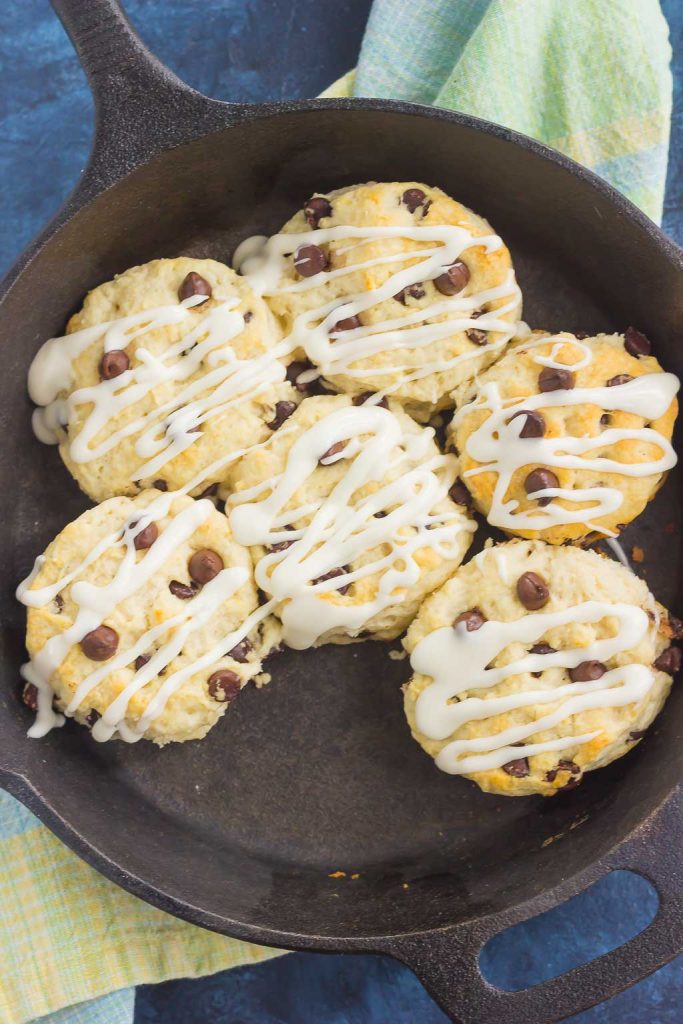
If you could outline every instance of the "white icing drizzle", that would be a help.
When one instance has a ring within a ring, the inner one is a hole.
[[[570,669],[587,660],[606,661],[638,646],[648,632],[649,620],[644,609],[626,604],[588,601],[561,611],[532,613],[512,622],[488,620],[478,629],[469,633],[463,624],[437,629],[419,642],[410,658],[413,671],[434,679],[417,697],[415,712],[417,729],[432,740],[446,740],[470,722],[479,722],[520,709],[553,704],[553,709],[529,722],[516,723],[503,731],[468,739],[453,739],[442,748],[435,761],[440,769],[453,775],[492,770],[510,761],[547,751],[560,751],[586,743],[600,735],[600,730],[563,736],[542,742],[527,742],[532,736],[552,729],[576,714],[599,708],[618,707],[643,701],[654,682],[653,672],[646,665],[631,663],[608,670],[600,679],[545,688],[519,690],[502,696],[468,696],[473,691],[486,691],[516,675],[552,668]],[[596,623],[608,618],[618,621],[617,635],[597,640],[585,647],[560,650],[553,654],[528,654],[502,667],[486,668],[511,643],[533,645],[550,629],[574,623]]]
[[[230,524],[237,540],[246,545],[273,545],[293,541],[285,550],[267,552],[256,565],[256,583],[283,606],[280,613],[286,643],[295,650],[309,647],[330,630],[342,628],[353,637],[378,612],[405,599],[405,590],[416,583],[421,572],[414,556],[419,549],[431,548],[443,558],[456,558],[460,545],[458,534],[477,528],[458,511],[433,512],[454,482],[458,462],[451,456],[431,453],[433,430],[424,430],[416,434],[404,432],[398,418],[388,410],[367,404],[335,410],[303,433],[291,447],[283,474],[231,498]],[[285,511],[287,504],[317,468],[321,454],[342,441],[344,449],[325,463],[343,463],[346,472],[327,497],[312,505]],[[375,574],[380,574],[375,596],[359,604],[322,600],[320,596]],[[324,581],[320,577],[347,566],[369,550],[384,546],[389,550],[372,561]],[[307,513],[311,520],[303,530],[286,528]],[[358,499],[357,492],[371,482],[379,485],[371,495]],[[388,468],[402,470],[391,482],[382,483]]]
[[[235,309],[240,300],[236,297],[223,298],[203,315],[191,309],[203,300],[198,295],[178,303],[166,305],[91,327],[60,338],[49,339],[40,349],[29,370],[29,395],[40,407],[33,413],[33,428],[38,439],[47,443],[59,443],[59,427],[67,425],[78,406],[90,407],[79,434],[69,440],[69,457],[78,464],[101,458],[127,437],[139,435],[134,442],[137,455],[146,461],[132,473],[136,479],[151,476],[201,437],[198,428],[210,418],[284,380],[285,367],[278,359],[289,352],[288,346],[276,345],[260,356],[244,360],[238,359],[229,343],[244,330],[244,318]],[[118,376],[74,391],[65,399],[58,397],[72,385],[74,360],[89,346],[101,343],[105,352],[125,347],[148,331],[189,320],[190,330],[158,357],[139,344],[131,367]],[[111,422],[166,381],[180,384],[180,391],[150,411],[126,422],[97,442]]]
[[[338,298],[297,316],[288,340],[292,349],[302,347],[324,376],[339,374],[364,379],[398,372],[404,376],[394,385],[381,392],[389,395],[407,382],[429,377],[506,346],[518,326],[505,317],[519,307],[522,297],[511,269],[502,284],[471,295],[442,296],[425,307],[382,322],[345,331],[333,331],[337,321],[358,315],[414,284],[435,279],[470,247],[481,246],[491,253],[503,244],[497,235],[474,237],[463,227],[444,225],[401,227],[361,227],[341,226],[292,234],[279,234],[265,240],[262,235],[248,240],[235,251],[234,266],[247,276],[256,293],[270,295],[304,292],[336,278],[377,265],[397,264],[418,259],[413,266],[395,272],[380,286],[347,296],[341,304]],[[400,238],[439,243],[433,247],[397,253],[389,253],[284,285],[280,283],[292,251],[304,245],[319,245],[350,238],[362,240],[339,251],[347,252],[369,242]],[[430,360],[418,368],[412,365],[356,369],[353,365],[376,354],[390,351],[424,349],[435,342],[471,328],[497,333],[498,337],[484,348],[474,346],[452,359]],[[472,315],[486,305],[504,299],[499,309],[484,311],[478,318]],[[434,324],[427,321],[445,314],[449,319]]]
[[[607,428],[594,437],[521,437],[525,417],[512,418],[517,411],[593,404],[604,409],[633,413],[647,420],[656,420],[666,412],[678,391],[681,382],[672,373],[652,373],[639,376],[622,385],[552,391],[526,397],[503,399],[495,381],[484,384],[477,398],[457,411],[452,423],[457,424],[474,411],[487,410],[489,416],[465,441],[465,453],[481,464],[464,472],[465,479],[488,471],[497,474],[488,520],[492,525],[511,530],[543,530],[559,524],[582,523],[588,528],[610,536],[616,535],[595,521],[616,511],[623,502],[623,493],[617,487],[601,486],[574,488],[548,487],[533,493],[532,498],[562,498],[571,505],[591,503],[586,508],[566,508],[552,500],[546,505],[520,510],[518,500],[505,498],[513,476],[523,466],[559,467],[632,477],[643,477],[660,474],[676,465],[677,457],[669,441],[657,431],[649,427],[631,429]],[[554,342],[549,356],[537,355],[534,361],[544,366],[574,370],[588,364],[592,357],[591,349],[577,340],[546,337],[527,346],[533,347]],[[634,463],[626,463],[604,456],[591,457],[592,452],[624,440],[633,440],[656,445],[662,453],[658,459]],[[558,351],[568,343],[578,347],[583,356],[572,365],[555,361]]]
[[[618,561],[623,565],[630,569],[630,563],[626,554],[621,544],[615,539],[611,537],[606,537],[605,543],[612,553],[617,561]]]

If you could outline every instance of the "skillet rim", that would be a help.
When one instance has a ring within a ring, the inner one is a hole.
[[[378,952],[396,956],[414,968],[443,1006],[443,996],[437,981],[426,979],[425,953],[410,952],[410,943],[450,936],[467,935],[481,946],[488,936],[488,923],[494,924],[491,935],[560,903],[581,891],[611,869],[621,866],[621,858],[642,845],[651,829],[661,830],[663,822],[678,822],[679,835],[683,789],[680,780],[639,824],[588,866],[563,880],[561,884],[501,911],[439,927],[387,935],[339,936],[301,934],[220,918],[151,885],[111,860],[106,853],[84,837],[51,807],[48,798],[31,782],[28,771],[0,765],[0,782],[73,851],[111,881],[163,911],[213,931],[275,947],[321,952]],[[683,275],[683,250],[627,198],[592,171],[546,145],[514,131],[473,116],[419,104],[381,99],[332,98],[253,105],[234,104],[213,100],[195,93],[196,100],[213,111],[211,128],[197,132],[194,125],[172,140],[155,140],[152,148],[124,170],[117,168],[106,177],[102,177],[102,123],[97,125],[92,153],[86,169],[61,208],[35,240],[30,243],[0,284],[0,317],[11,290],[36,257],[76,215],[140,169],[163,157],[167,152],[240,125],[285,114],[305,114],[322,110],[382,112],[427,118],[481,132],[528,151],[534,159],[554,164],[574,177],[627,219],[629,231],[644,234],[678,273]],[[653,954],[657,962],[630,972],[629,978],[621,968],[622,987],[675,956],[677,952],[660,935]],[[579,973],[606,959],[609,954],[552,980],[571,988]],[[650,855],[636,870],[662,886]],[[664,899],[654,922],[673,925],[671,904]],[[499,993],[507,999],[540,993],[541,986],[518,993]],[[664,890],[670,886],[670,879],[663,878]]]
[[[21,275],[34,259],[70,220],[129,177],[171,151],[248,123],[281,115],[329,110],[397,113],[450,123],[487,135],[528,151],[536,158],[554,164],[597,192],[651,239],[676,268],[683,272],[683,249],[654,221],[622,193],[594,171],[565,154],[527,135],[472,115],[419,103],[379,98],[345,97],[298,100],[258,104],[244,104],[212,99],[184,85],[185,90],[217,115],[210,120],[217,122],[206,130],[195,131],[192,123],[175,138],[152,138],[147,152],[139,155],[134,164],[124,168],[114,168],[105,176],[99,165],[110,147],[102,136],[106,126],[96,114],[91,152],[83,172],[45,227],[26,247],[0,280],[0,307]]]

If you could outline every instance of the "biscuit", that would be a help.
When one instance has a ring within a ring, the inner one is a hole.
[[[286,334],[318,368],[333,390],[354,394],[383,391],[402,403],[417,420],[427,421],[435,410],[452,406],[451,391],[464,380],[469,380],[499,356],[515,331],[521,312],[521,294],[516,284],[509,251],[487,222],[437,188],[414,182],[366,183],[312,198],[264,247],[265,261],[247,260],[244,266],[282,323]]]
[[[515,796],[552,793],[577,785],[585,772],[607,765],[630,750],[662,708],[681,660],[679,649],[669,644],[681,628],[655,601],[644,582],[620,564],[594,552],[572,547],[554,547],[539,541],[516,540],[486,548],[424,602],[404,641],[414,673],[404,692],[405,711],[414,738],[444,771],[469,777],[486,792]]]
[[[266,438],[278,404],[287,402],[293,410],[300,396],[285,380],[284,364],[276,359],[280,330],[264,302],[253,294],[246,281],[217,261],[183,257],[158,260],[130,269],[88,293],[81,311],[70,319],[65,338],[48,340],[34,361],[29,376],[29,394],[41,407],[34,413],[34,426],[40,439],[57,442],[65,464],[83,490],[96,502],[118,494],[133,496],[146,487],[157,486],[198,494],[220,481],[241,450]]]
[[[272,622],[262,622],[249,553],[232,539],[228,522],[210,502],[149,490],[132,499],[117,496],[85,512],[58,535],[37,563],[35,574],[20,588],[19,597],[28,606],[27,647],[31,660],[24,669],[25,677],[39,692],[38,736],[54,723],[50,706],[53,693],[57,708],[92,727],[95,739],[105,740],[115,733],[131,741],[143,736],[159,744],[202,738],[217,721],[245,683],[261,672],[261,660],[275,641]]]
[[[457,473],[457,459],[437,451],[432,430],[418,426],[395,402],[388,407],[354,403],[348,395],[307,397],[268,445],[249,453],[236,467],[229,481],[231,492],[226,509],[236,539],[253,549],[257,581],[283,623],[284,641],[294,648],[368,638],[390,639],[399,635],[412,619],[425,595],[441,584],[462,561],[476,526],[449,494]]]
[[[670,443],[677,411],[678,378],[663,370],[650,351],[648,339],[631,328],[624,336],[615,334],[579,339],[570,334],[548,335],[538,333],[514,344],[502,359],[473,382],[456,391],[457,410],[450,426],[449,441],[460,455],[462,479],[470,491],[476,508],[495,526],[524,538],[539,538],[555,544],[603,535],[614,537],[646,507],[677,460]]]

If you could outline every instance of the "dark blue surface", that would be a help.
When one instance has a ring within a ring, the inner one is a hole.
[[[158,56],[194,87],[221,99],[248,100],[313,96],[354,63],[371,0],[128,0],[127,9],[142,35]],[[84,78],[64,33],[44,0],[0,0],[0,179],[4,185],[0,199],[0,274],[56,209],[75,181],[87,157],[92,131],[92,108]],[[407,969],[385,958],[368,956],[349,957],[295,954],[258,966],[241,968],[196,981],[179,981],[140,989],[135,1024],[444,1024],[446,1019]],[[648,925],[655,906],[653,891],[637,877],[621,872],[566,905],[498,938],[487,951],[482,965],[489,979],[506,988],[520,988],[553,975],[619,944]],[[683,1020],[683,957],[625,993],[573,1019],[573,1024],[680,1024]],[[678,241],[683,241],[683,3],[679,0],[662,0],[672,31],[676,77],[675,111],[664,226]]]

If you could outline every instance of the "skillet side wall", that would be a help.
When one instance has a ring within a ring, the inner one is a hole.
[[[137,262],[182,253],[226,259],[244,235],[277,229],[310,194],[362,180],[416,179],[439,185],[486,217],[511,245],[526,299],[525,317],[534,326],[581,330],[622,329],[631,321],[649,334],[665,367],[683,376],[683,359],[676,339],[683,312],[680,266],[647,229],[581,177],[493,134],[432,117],[358,108],[353,110],[300,110],[242,125],[168,152],[135,172],[76,215],[25,268],[0,307],[3,354],[0,408],[3,443],[0,459],[0,549],[5,567],[1,600],[3,685],[0,694],[1,765],[26,776],[43,801],[31,805],[81,853],[103,851],[97,865],[140,893],[214,927],[235,931],[235,923],[305,936],[359,936],[420,931],[506,908],[534,897],[587,867],[644,821],[679,781],[683,757],[681,693],[676,689],[652,734],[627,758],[587,779],[578,791],[550,800],[506,800],[481,794],[472,784],[440,775],[407,735],[396,688],[407,674],[405,663],[389,661],[384,644],[286,655],[273,664],[274,682],[260,693],[247,691],[205,742],[161,751],[146,744],[97,746],[72,725],[39,743],[24,739],[29,717],[16,698],[23,647],[23,611],[14,601],[12,589],[53,535],[88,505],[59,462],[58,454],[33,440],[25,384],[27,366],[42,340],[61,330],[87,290]],[[658,598],[681,614],[679,532],[663,532],[671,521],[680,525],[680,483],[676,472],[630,536],[646,550],[646,575]],[[340,868],[362,875],[342,888],[326,876]]]

